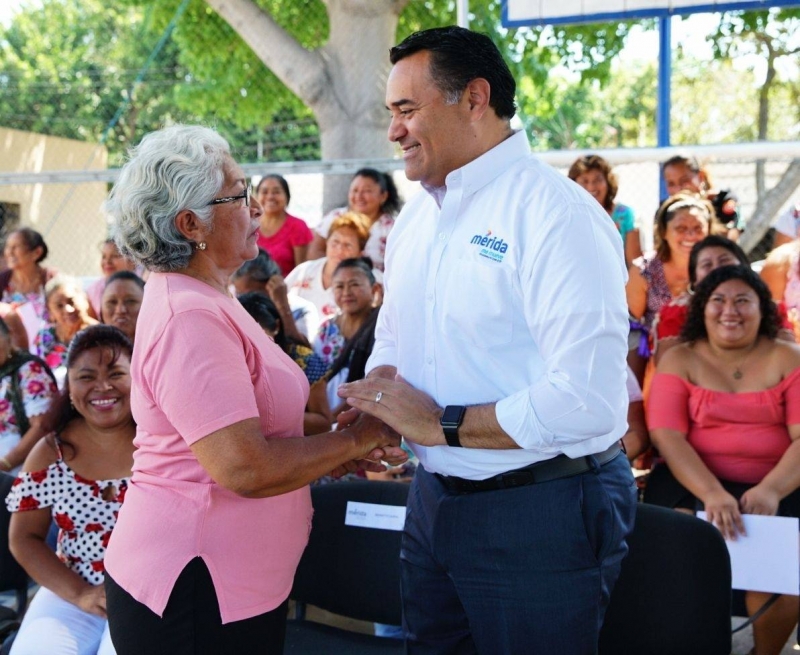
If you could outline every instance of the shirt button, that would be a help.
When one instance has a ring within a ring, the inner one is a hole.
[[[444,241],[446,238],[446,236],[444,232],[440,232],[439,235],[439,239],[440,241]]]
[[[433,302],[434,298],[433,294],[430,294],[430,293],[426,295],[426,300],[429,302]]]
[[[427,364],[431,366],[433,365],[433,360],[432,358],[428,358],[426,361]]]

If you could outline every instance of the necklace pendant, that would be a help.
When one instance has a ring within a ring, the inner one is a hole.
[[[737,368],[733,373],[733,377],[734,379],[739,380],[743,377],[743,373]]]

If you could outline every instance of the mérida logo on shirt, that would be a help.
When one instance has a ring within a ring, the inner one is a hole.
[[[502,262],[504,255],[508,249],[508,245],[503,239],[492,235],[492,231],[488,229],[486,235],[477,234],[472,237],[470,244],[480,246],[480,255],[494,261]]]

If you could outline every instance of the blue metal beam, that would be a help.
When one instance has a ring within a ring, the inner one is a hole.
[[[594,23],[618,21],[633,21],[648,18],[661,18],[676,15],[729,11],[739,11],[757,9],[766,9],[779,7],[800,6],[800,0],[754,0],[746,2],[728,3],[724,2],[712,3],[687,7],[629,10],[630,11],[602,12],[565,16],[534,18],[535,17],[519,20],[509,20],[508,15],[508,6],[509,0],[501,0],[501,18],[503,27],[510,28],[516,27],[554,25],[559,24]]]
[[[668,16],[659,18],[659,58],[658,81],[657,113],[656,117],[657,139],[657,147],[666,147],[671,145],[670,117],[671,113],[671,28],[672,18]],[[660,198],[667,197],[666,187],[663,179],[663,175],[659,174],[660,182]]]

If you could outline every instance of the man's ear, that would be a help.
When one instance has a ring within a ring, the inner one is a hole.
[[[195,243],[203,241],[208,231],[199,220],[195,213],[189,210],[182,210],[176,216],[174,220],[175,226],[180,233],[188,240]]]
[[[478,120],[482,118],[488,108],[491,95],[491,90],[489,82],[484,78],[475,78],[468,83],[466,89],[472,120]]]

